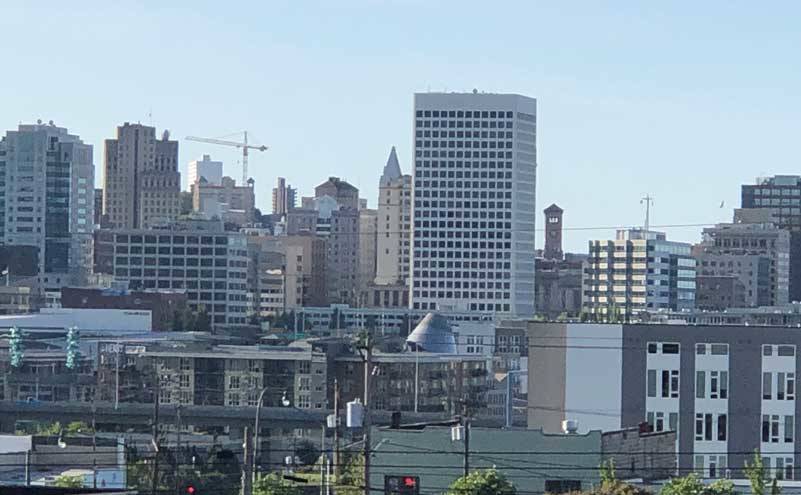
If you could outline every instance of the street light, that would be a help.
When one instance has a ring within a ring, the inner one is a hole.
[[[259,427],[261,408],[262,407],[265,393],[268,391],[269,387],[264,387],[261,391],[259,395],[256,407],[256,412],[254,430],[254,441],[253,464],[252,468],[253,474],[253,480],[255,484],[257,477],[259,441],[260,432]],[[282,395],[281,404],[285,407],[290,407],[290,402],[287,396],[287,392],[285,390]]]

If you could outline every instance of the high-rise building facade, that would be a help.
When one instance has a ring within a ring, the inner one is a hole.
[[[746,306],[777,306],[786,304],[789,298],[790,260],[790,232],[769,223],[733,223],[731,224],[719,224],[714,227],[703,229],[703,241],[694,249],[698,267],[699,283],[706,277],[719,277],[734,276],[742,287],[743,301]],[[704,283],[705,289],[699,296],[703,295],[705,299],[718,300],[711,294],[706,294],[710,284]],[[706,309],[726,309],[712,304],[701,304],[699,299],[699,307]],[[716,286],[712,286],[712,290],[719,291]],[[733,287],[734,291],[739,291],[739,287]]]
[[[359,287],[363,289],[374,282],[376,275],[377,249],[377,209],[362,208],[359,212]]]
[[[474,93],[415,93],[415,155],[413,197],[412,267],[410,301],[413,308],[431,310],[493,310],[499,313],[521,316],[533,315],[535,307],[535,238],[536,128],[536,99],[512,94]]]
[[[95,272],[113,275],[115,280],[127,282],[131,289],[153,289],[186,291],[188,304],[193,311],[205,310],[210,317],[212,326],[245,324],[247,320],[248,268],[249,259],[245,234],[225,232],[221,222],[205,221],[188,221],[174,224],[168,228],[147,230],[137,229],[97,230],[96,235]]]
[[[282,177],[277,177],[276,186],[272,191],[272,208],[273,214],[282,216],[296,207],[296,189],[291,187],[286,183],[286,179]]]
[[[188,190],[192,191],[193,185],[203,177],[208,184],[215,185],[221,185],[223,174],[223,163],[220,161],[213,161],[209,155],[204,154],[201,159],[189,162],[188,167]]]
[[[40,122],[32,125],[20,125],[16,131],[9,131],[0,142],[0,240],[4,246],[33,246],[38,252],[38,283],[43,289],[57,289],[71,283],[83,283],[91,272],[92,262],[92,236],[94,221],[94,171],[92,146],[83,143],[78,136],[69,134],[67,129]]]
[[[117,138],[105,140],[104,214],[112,227],[126,229],[145,228],[166,224],[174,220],[180,212],[180,175],[178,171],[178,142],[170,140],[168,131],[164,131],[161,140],[155,137],[155,128],[138,124],[131,124],[127,122],[117,128]]]
[[[377,245],[376,249],[377,265],[375,285],[404,285],[408,287],[409,279],[411,224],[411,210],[412,176],[402,174],[394,145],[393,146],[379,182],[379,194],[377,228]]]
[[[614,316],[627,319],[648,311],[693,309],[695,305],[696,279],[696,262],[691,254],[692,246],[686,243],[667,241],[664,233],[633,229],[617,231],[616,240],[595,240],[589,242],[589,256],[585,270],[583,284],[583,307],[593,318],[606,319]]]
[[[766,209],[771,211],[771,221],[780,227],[791,232],[790,240],[789,301],[801,301],[801,176],[778,175],[776,176],[757,179],[756,184],[742,185],[741,194],[741,207],[748,209]]]

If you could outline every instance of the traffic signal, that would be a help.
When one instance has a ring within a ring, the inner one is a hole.
[[[77,365],[80,347],[79,346],[79,333],[77,327],[70,327],[67,333],[66,340],[66,367],[73,370]]]
[[[196,492],[194,485],[188,485],[186,488],[186,494],[189,495],[194,495]]]
[[[24,350],[22,340],[22,335],[17,327],[11,327],[9,334],[9,347],[10,363],[12,367],[19,368],[22,364],[24,356]]]
[[[419,489],[420,481],[418,476],[402,475],[396,475],[392,476],[388,475],[385,478],[385,495],[419,495]]]

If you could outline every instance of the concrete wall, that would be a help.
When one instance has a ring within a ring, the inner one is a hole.
[[[602,434],[602,449],[604,461],[611,460],[614,464],[618,479],[631,479],[640,478],[646,480],[666,479],[677,473],[676,439],[676,432],[672,431],[657,433],[640,433],[638,428],[631,428]]]

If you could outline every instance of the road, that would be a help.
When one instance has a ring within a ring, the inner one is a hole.
[[[26,403],[10,401],[0,401],[0,432],[13,432],[14,424],[21,420],[48,422],[58,421],[64,424],[74,421],[91,422],[93,404],[84,402],[40,402]],[[225,426],[239,427],[252,426],[255,415],[255,406],[212,406],[186,405],[181,407],[181,422],[185,425],[192,425],[202,427]],[[98,403],[96,409],[96,422],[100,424],[111,424],[132,427],[150,425],[154,405],[145,403],[122,403],[116,411],[113,403]],[[261,421],[274,427],[291,428],[316,428],[325,422],[325,417],[333,411],[326,410],[272,407],[263,407]],[[437,413],[403,413],[402,423],[411,423],[446,420],[448,416]],[[176,424],[176,405],[162,405],[159,412],[161,424]],[[386,425],[390,424],[391,412],[387,411],[373,412],[373,424]],[[475,426],[499,426],[500,422],[486,421],[474,421]]]

